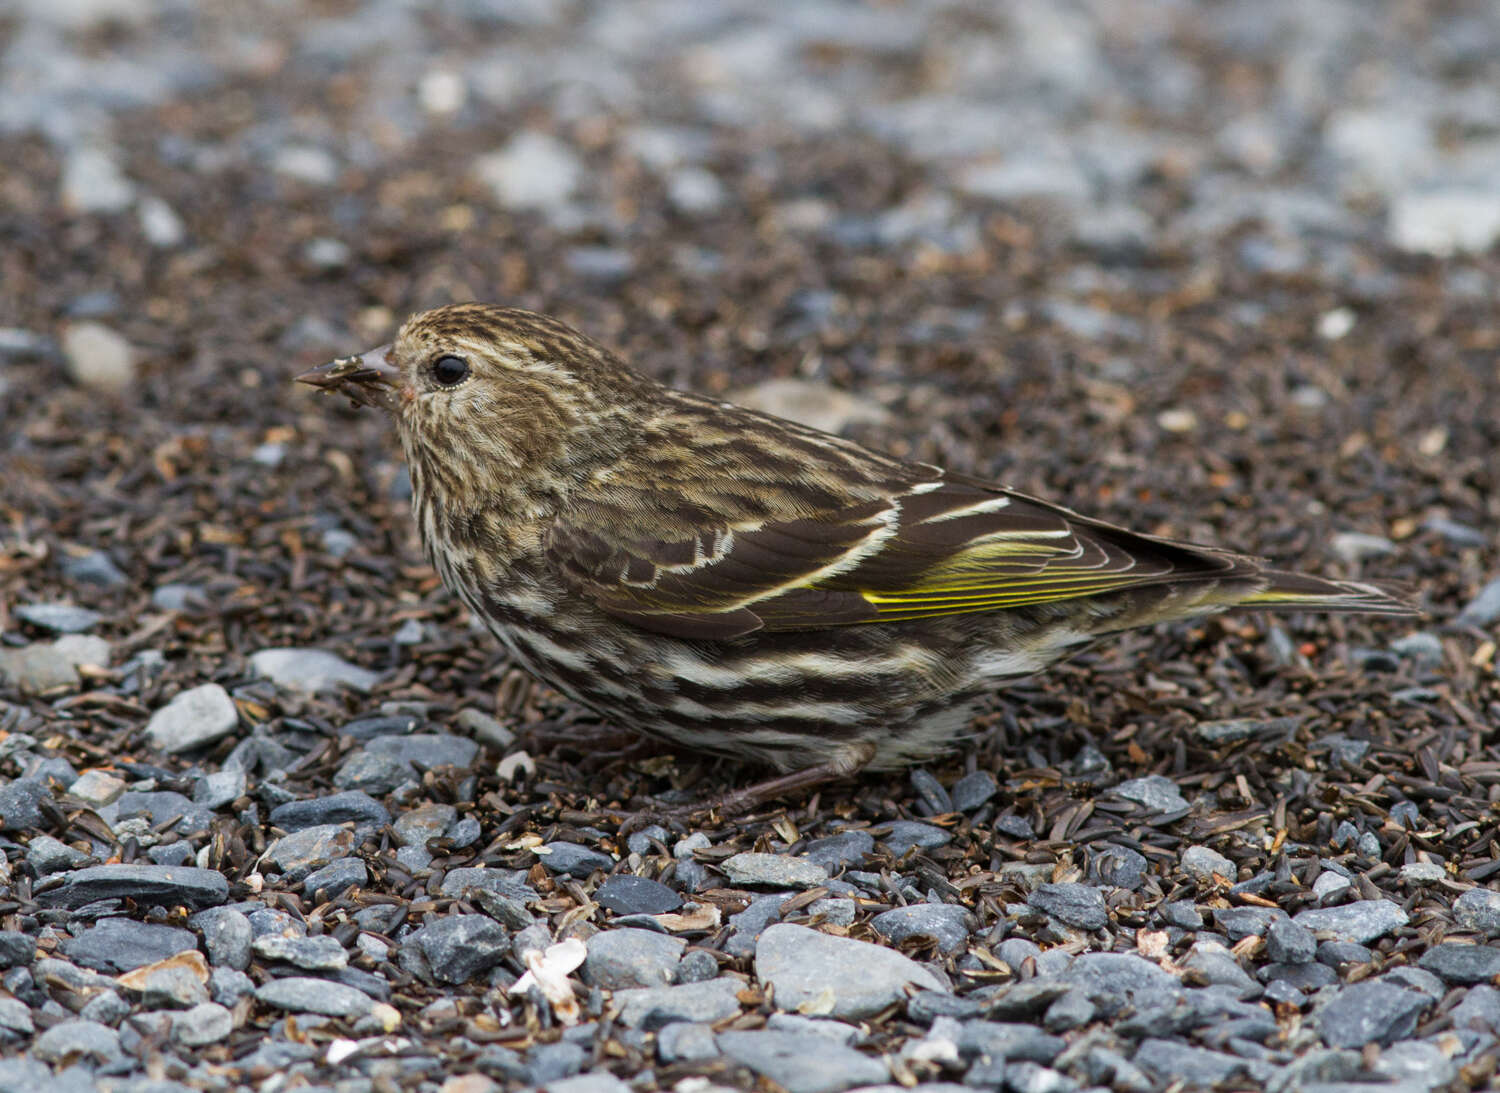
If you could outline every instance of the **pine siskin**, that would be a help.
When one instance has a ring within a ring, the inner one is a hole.
[[[978,699],[998,683],[1029,675],[1113,632],[1240,607],[1409,614],[1412,608],[1378,585],[1282,572],[1230,551],[1139,535],[983,481],[879,454],[842,438],[656,383],[559,320],[515,309],[465,303],[411,317],[392,344],[299,376],[301,381],[389,411],[395,417],[412,475],[415,514],[426,553],[444,581],[533,675],[619,725],[688,749],[762,761],[785,773],[733,798],[735,808],[863,769],[886,770],[925,760],[962,737]]]

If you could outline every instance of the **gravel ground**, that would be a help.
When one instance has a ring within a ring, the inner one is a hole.
[[[809,1093],[883,1085],[1011,1090],[1485,1088],[1500,1064],[1499,482],[1500,10],[1491,3],[1220,2],[548,2],[14,0],[0,24],[0,1091],[336,1090],[340,1093],[776,1089]],[[1158,533],[1216,541],[1311,569],[1412,581],[1428,614],[1417,622],[1239,617],[1131,636],[1002,696],[953,758],[904,779],[862,779],[739,821],[651,824],[651,800],[695,799],[760,774],[637,749],[511,668],[423,565],[408,518],[408,481],[383,422],[293,387],[296,371],[384,340],[408,311],[474,297],[559,313],[670,382],[736,397]]]

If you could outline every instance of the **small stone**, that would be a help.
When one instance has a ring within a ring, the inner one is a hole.
[[[874,837],[866,830],[853,830],[810,841],[805,847],[800,856],[824,869],[831,874],[846,866],[859,864],[874,851],[875,843]]]
[[[103,617],[97,611],[62,603],[19,604],[11,608],[12,614],[33,626],[56,633],[82,633],[98,625]]]
[[[809,888],[818,886],[829,879],[826,870],[807,859],[767,853],[742,852],[725,860],[721,866],[731,883],[742,885],[757,885],[781,888]]]
[[[980,770],[966,775],[953,784],[949,791],[954,809],[963,812],[969,812],[978,808],[992,798],[998,791],[998,785],[993,775],[986,771]]]
[[[678,1022],[664,1026],[657,1034],[657,1053],[662,1063],[694,1062],[716,1058],[720,1053],[713,1031],[708,1025],[695,1022]]]
[[[1041,885],[1027,896],[1029,905],[1050,915],[1067,925],[1090,931],[1104,929],[1110,922],[1102,891],[1096,887],[1074,883],[1050,883]]]
[[[241,970],[248,967],[252,953],[252,929],[249,919],[240,911],[230,907],[217,907],[198,912],[189,919],[189,924],[202,932],[210,964]]]
[[[223,904],[228,898],[228,882],[222,874],[208,869],[129,864],[110,864],[85,868],[62,875],[63,884],[34,893],[36,901],[46,906],[73,908],[100,900],[128,898],[143,906],[177,906],[201,907]]]
[[[78,1016],[84,1019],[115,1027],[131,1013],[132,1008],[130,1004],[113,991],[103,990],[96,994],[78,1012]]]
[[[1480,887],[1476,887],[1464,892],[1454,901],[1452,910],[1456,921],[1464,928],[1490,936],[1500,935],[1500,892]]]
[[[84,772],[69,787],[68,792],[73,796],[96,808],[106,806],[117,800],[126,789],[126,782],[114,775],[102,770],[89,770]]]
[[[174,955],[166,959],[134,969],[117,977],[116,981],[121,988],[141,996],[142,1004],[149,1008],[166,1007],[186,1008],[208,1000],[209,969],[201,954],[194,950]]]
[[[268,935],[254,939],[253,952],[267,960],[284,962],[308,971],[331,971],[346,967],[348,963],[348,955],[343,946],[333,937],[326,935],[298,937],[286,937],[278,935]]]
[[[948,954],[964,951],[969,941],[971,914],[961,905],[934,903],[919,903],[891,909],[876,916],[871,920],[871,926],[883,937],[898,946],[910,938],[919,938],[932,941],[940,952]]]
[[[1457,943],[1441,943],[1423,953],[1418,963],[1419,968],[1432,973],[1451,983],[1470,984],[1485,982],[1500,974],[1500,949],[1492,946]]]
[[[23,693],[39,693],[62,687],[76,687],[80,679],[78,669],[85,666],[108,667],[111,646],[105,640],[91,635],[71,634],[59,638],[50,643],[35,643],[16,648],[0,647],[0,680],[7,680]]]
[[[1271,923],[1265,934],[1267,956],[1275,963],[1304,964],[1312,962],[1317,952],[1317,941],[1312,931],[1305,926],[1290,919],[1277,919]]]
[[[867,942],[827,935],[803,926],[781,923],[766,927],[756,945],[755,966],[758,979],[773,986],[776,1008],[843,1018],[867,1016],[904,997],[907,984],[935,991],[947,988],[927,969],[895,951]]]
[[[364,862],[355,856],[335,861],[307,875],[303,881],[303,890],[316,904],[336,898],[351,888],[363,887],[368,884],[368,871]]]
[[[494,967],[511,951],[512,943],[508,931],[496,921],[484,915],[450,914],[431,918],[420,928],[402,939],[399,955],[404,969],[411,963],[418,968],[424,967],[436,981],[449,984],[461,984]],[[412,960],[419,954],[421,960]]]
[[[1373,957],[1371,950],[1365,946],[1345,941],[1331,940],[1319,943],[1317,958],[1318,962],[1337,969],[1347,965],[1361,965],[1369,963]]]
[[[1469,602],[1453,620],[1452,625],[1459,627],[1467,627],[1486,628],[1500,620],[1500,577],[1485,586],[1474,599]]]
[[[1412,1034],[1421,1014],[1431,1003],[1431,999],[1420,993],[1389,985],[1379,980],[1367,980],[1345,987],[1332,997],[1316,1014],[1317,1026],[1325,1042],[1332,1047],[1361,1048],[1372,1042],[1387,1046]]]
[[[245,771],[238,769],[228,769],[209,772],[198,779],[194,787],[193,802],[201,807],[212,810],[218,809],[235,801],[244,795],[247,787],[247,777]]]
[[[1487,985],[1475,985],[1468,990],[1460,1003],[1450,1011],[1454,1029],[1481,1031],[1492,1036],[1500,1030],[1500,989]]]
[[[1132,1061],[1136,1067],[1156,1076],[1163,1086],[1176,1081],[1197,1088],[1208,1088],[1245,1075],[1249,1066],[1244,1059],[1165,1039],[1150,1038],[1142,1042]]]
[[[1089,882],[1132,891],[1140,889],[1149,869],[1149,861],[1142,855],[1129,847],[1106,845],[1091,857],[1089,864]]]
[[[893,857],[900,858],[913,849],[922,852],[939,848],[951,842],[953,836],[949,831],[933,825],[912,821],[896,820],[884,825],[888,830],[881,840]]]
[[[947,791],[930,772],[922,768],[914,768],[910,774],[910,780],[926,808],[927,814],[940,815],[953,811],[953,805]]]
[[[416,783],[417,775],[413,766],[396,756],[359,749],[349,755],[334,774],[333,783],[341,790],[362,792],[367,794],[384,795],[407,783]]]
[[[712,953],[701,949],[694,949],[686,952],[678,963],[675,974],[676,983],[687,983],[700,982],[715,978],[719,973],[719,965]]]
[[[1207,847],[1196,845],[1188,848],[1182,853],[1181,862],[1183,871],[1201,884],[1211,885],[1217,882],[1226,882],[1233,884],[1238,876],[1238,870],[1229,859]]]
[[[882,1083],[890,1078],[888,1067],[881,1061],[817,1035],[766,1029],[728,1030],[718,1033],[717,1040],[721,1052],[792,1093],[837,1093],[852,1086]]]
[[[1168,813],[1188,809],[1188,803],[1181,795],[1175,783],[1161,774],[1123,781],[1110,792],[1114,795],[1139,804],[1149,811],[1155,813]]]
[[[26,848],[26,860],[35,870],[38,877],[81,867],[93,859],[90,854],[76,849],[49,835],[39,835],[32,838]]]
[[[1358,901],[1334,907],[1311,908],[1298,913],[1294,919],[1296,923],[1316,933],[1327,933],[1334,939],[1366,944],[1379,938],[1399,927],[1407,924],[1409,917],[1400,906],[1391,901],[1382,899]]]
[[[93,1021],[74,1019],[55,1024],[36,1038],[31,1047],[31,1051],[37,1059],[47,1063],[62,1064],[80,1058],[86,1058],[101,1063],[111,1062],[121,1055],[120,1037],[115,1030]],[[40,1088],[49,1088],[52,1082],[46,1081]]]
[[[1187,930],[1199,930],[1203,924],[1203,917],[1196,905],[1189,901],[1176,901],[1161,904],[1160,911],[1163,921],[1172,926]]]
[[[629,928],[615,928],[597,933],[587,941],[588,954],[582,969],[583,978],[591,985],[610,990],[665,986],[674,982],[676,969],[686,944],[682,939],[648,930]]]
[[[186,1046],[195,1047],[223,1041],[234,1031],[234,1017],[230,1010],[212,1001],[202,1003],[182,1012],[173,1015],[171,1033],[174,1040]]]
[[[594,893],[594,901],[617,914],[659,914],[674,911],[682,906],[682,897],[667,886],[649,878],[625,874],[616,874],[606,879]]]
[[[1245,740],[1287,736],[1300,724],[1300,719],[1293,717],[1280,717],[1269,719],[1254,719],[1244,718],[1199,722],[1194,729],[1199,738],[1212,745],[1222,745]]]
[[[234,732],[238,725],[238,713],[230,696],[218,683],[208,683],[182,692],[153,714],[146,727],[146,733],[153,746],[169,754],[176,754],[212,743]]]
[[[1355,563],[1369,558],[1385,556],[1395,553],[1397,548],[1395,543],[1383,536],[1357,532],[1344,532],[1334,536],[1330,543],[1330,547],[1336,556],[1347,563]]]
[[[35,958],[36,950],[35,940],[23,932],[12,930],[0,930],[0,969],[23,968],[31,964]]]
[[[1042,1023],[1047,1031],[1055,1034],[1070,1031],[1088,1024],[1095,1018],[1096,1008],[1083,991],[1077,990],[1070,990],[1054,1001],[1047,1009]]]
[[[469,769],[479,754],[479,746],[471,739],[450,734],[425,734],[414,733],[407,735],[382,735],[370,740],[365,749],[372,753],[392,756],[410,765],[413,770],[428,770],[446,766]]]
[[[807,913],[818,921],[845,927],[852,925],[855,920],[857,912],[857,903],[851,898],[824,898],[816,901],[807,907]]]
[[[110,328],[96,322],[84,321],[67,324],[61,336],[61,346],[70,376],[79,386],[113,395],[123,394],[136,383],[135,351],[127,340]]]
[[[1278,909],[1257,907],[1231,907],[1227,908],[1216,908],[1213,912],[1215,923],[1228,937],[1231,941],[1237,942],[1249,936],[1264,937],[1273,922],[1286,917],[1285,913]]]
[[[839,433],[854,425],[885,425],[891,420],[890,413],[881,404],[823,383],[801,379],[785,377],[766,380],[752,387],[731,391],[730,400],[747,408],[770,414],[830,433]]]
[[[510,749],[516,741],[515,734],[493,717],[472,707],[459,710],[453,721],[457,727],[473,737],[480,743],[502,753]]]
[[[613,869],[615,862],[609,855],[575,843],[564,841],[554,841],[541,848],[547,852],[539,855],[541,863],[551,872],[562,873],[581,879],[587,879],[594,871]]]
[[[479,181],[490,187],[497,202],[506,208],[525,209],[558,210],[569,203],[584,173],[584,167],[570,148],[548,134],[529,130],[518,133],[500,151],[481,156],[475,161],[474,170]]]
[[[1441,882],[1447,876],[1446,871],[1442,866],[1432,862],[1412,862],[1402,866],[1398,876],[1403,884],[1414,887],[1427,887]]]
[[[255,673],[284,688],[307,692],[330,691],[345,687],[366,693],[380,681],[380,674],[349,663],[331,652],[319,649],[282,647],[262,650],[250,656],[250,666]]]
[[[308,145],[287,145],[276,150],[271,161],[272,170],[298,182],[316,186],[329,186],[336,182],[340,171],[337,162],[329,152],[321,148]]]
[[[137,213],[142,233],[150,245],[159,249],[167,249],[179,246],[186,239],[186,228],[181,218],[169,204],[156,195],[148,195],[139,201]]]
[[[341,825],[325,824],[296,831],[273,842],[262,855],[262,861],[275,867],[287,883],[298,883],[311,873],[352,852],[355,846],[354,833]]]
[[[478,901],[480,894],[486,892],[512,899],[524,905],[540,898],[536,890],[527,884],[525,871],[519,870],[513,871],[480,867],[468,867],[451,870],[445,875],[440,892],[445,897]]]
[[[1388,214],[1390,242],[1400,250],[1443,258],[1459,253],[1479,254],[1488,250],[1500,237],[1500,197],[1489,187],[1450,185],[1426,190],[1413,190],[1397,194],[1391,201]]]
[[[401,813],[392,825],[393,836],[400,845],[426,847],[431,840],[440,839],[457,820],[457,810],[451,805],[440,803],[432,803]]]
[[[1347,877],[1330,870],[1319,874],[1315,879],[1312,890],[1320,902],[1325,903],[1338,896],[1352,887],[1352,883]]]
[[[157,924],[146,923],[124,918],[109,918],[101,920],[78,935],[64,940],[60,950],[74,963],[103,972],[112,973],[127,971],[164,960],[176,954],[197,949],[197,939],[190,931]]]
[[[1067,1042],[1031,1025],[971,1019],[963,1024],[958,1039],[958,1048],[963,1057],[984,1056],[999,1059],[1052,1063],[1065,1047]]]
[[[621,990],[614,993],[613,1002],[621,1007],[619,1022],[627,1028],[655,1029],[677,1021],[687,1021],[711,1024],[739,1014],[742,1007],[737,995],[743,988],[743,982],[732,977],[722,976],[711,980],[664,987]]]
[[[256,1000],[273,1008],[300,1013],[312,1013],[335,1017],[360,1016],[370,1012],[376,1002],[369,996],[353,987],[323,979],[303,977],[290,977],[270,980],[254,990]]]

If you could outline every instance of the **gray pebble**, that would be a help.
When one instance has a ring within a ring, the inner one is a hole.
[[[189,925],[202,932],[206,951],[211,965],[243,970],[248,967],[252,952],[252,927],[248,918],[239,910],[228,907],[217,907],[198,912],[189,919]]]
[[[146,734],[152,745],[163,752],[174,754],[195,749],[217,741],[231,734],[238,728],[239,720],[238,712],[230,696],[218,683],[208,683],[179,693],[165,706],[154,712],[147,725]]]
[[[504,753],[514,745],[516,738],[514,733],[493,717],[477,709],[469,707],[458,711],[454,718],[454,725],[474,738],[481,744],[489,747],[498,752]]]
[[[60,603],[17,604],[10,610],[13,615],[38,628],[61,634],[86,632],[99,624],[103,617],[98,612],[73,605]]]
[[[333,779],[334,785],[343,790],[355,790],[374,795],[384,795],[409,782],[415,782],[417,775],[411,765],[395,755],[371,752],[365,749],[359,749],[350,754],[335,773]]]
[[[498,922],[484,915],[449,914],[428,919],[424,925],[402,939],[399,956],[402,967],[418,975],[425,971],[436,981],[449,984],[464,983],[494,967],[512,950],[511,936]]]
[[[344,687],[366,693],[380,681],[380,674],[357,666],[328,651],[311,648],[284,648],[264,649],[249,656],[250,666],[255,673],[286,689],[309,692],[336,691]]]
[[[1135,850],[1120,846],[1105,846],[1091,857],[1089,874],[1091,882],[1132,891],[1140,889],[1149,870],[1149,864],[1146,858]]]
[[[260,1002],[273,1008],[299,1013],[312,1013],[335,1017],[349,1017],[362,1015],[369,1012],[374,1003],[367,994],[352,987],[323,979],[303,977],[290,977],[270,980],[254,990],[254,997]]]
[[[665,885],[650,878],[625,874],[617,874],[607,878],[594,893],[594,900],[602,906],[618,914],[659,914],[677,910],[682,904],[682,897]]]
[[[1311,908],[1298,913],[1294,919],[1296,923],[1316,933],[1328,934],[1334,939],[1364,944],[1377,939],[1408,922],[1409,917],[1399,905],[1388,899],[1358,901],[1334,907]]]
[[[811,841],[804,848],[800,856],[832,873],[846,866],[859,864],[874,851],[875,839],[867,830],[853,830]]]
[[[1327,964],[1316,963],[1274,963],[1263,965],[1257,970],[1257,976],[1263,982],[1275,982],[1302,992],[1311,992],[1338,982],[1340,977],[1333,967]]]
[[[700,949],[693,949],[684,953],[676,968],[675,978],[677,983],[689,983],[700,982],[715,978],[719,973],[719,963],[710,952]]]
[[[1180,1081],[1195,1087],[1210,1087],[1247,1074],[1248,1064],[1244,1059],[1165,1039],[1153,1038],[1142,1041],[1132,1061],[1134,1065],[1164,1083]]]
[[[1175,783],[1161,774],[1124,781],[1112,789],[1111,794],[1139,804],[1150,812],[1167,813],[1188,809],[1188,803],[1182,796]]]
[[[1453,913],[1456,920],[1462,927],[1490,936],[1500,935],[1500,892],[1476,886],[1460,894],[1453,904]]]
[[[998,791],[998,785],[993,775],[986,771],[979,770],[966,775],[954,783],[949,791],[953,808],[962,812],[970,812],[978,808],[992,798]]]
[[[766,1029],[752,1030],[727,1030],[718,1034],[717,1041],[722,1052],[793,1093],[836,1093],[851,1086],[882,1083],[889,1079],[889,1070],[884,1062],[815,1034]]]
[[[324,825],[336,825],[351,822],[358,826],[377,828],[390,822],[390,815],[386,808],[364,792],[350,791],[284,803],[271,810],[269,817],[272,824],[290,832],[294,832]]]
[[[0,786],[0,830],[17,831],[44,827],[41,809],[41,801],[51,801],[52,793],[41,781],[22,778]]]
[[[898,946],[910,938],[921,938],[933,941],[941,953],[949,954],[963,951],[968,945],[972,915],[961,905],[934,903],[917,903],[883,912],[871,919],[871,926],[890,943]]]
[[[287,883],[298,883],[311,873],[352,852],[355,846],[354,833],[339,825],[325,824],[299,830],[276,840],[268,846],[263,859],[273,865]]]
[[[25,859],[34,869],[38,877],[81,867],[92,859],[91,855],[70,846],[50,835],[35,835],[27,845]]]
[[[35,894],[36,901],[48,906],[77,907],[102,899],[129,898],[144,906],[181,906],[198,907],[221,904],[228,899],[228,882],[222,874],[206,869],[131,864],[94,866],[64,874],[62,885]]]
[[[1267,956],[1275,963],[1304,964],[1313,961],[1317,952],[1317,941],[1313,933],[1305,926],[1289,919],[1278,919],[1271,923],[1265,934]]]
[[[1382,981],[1426,994],[1434,1000],[1442,999],[1447,989],[1439,976],[1418,966],[1403,965],[1389,969],[1380,977]]]
[[[113,991],[105,990],[94,995],[79,1011],[78,1017],[114,1027],[131,1013],[131,1005]]]
[[[1056,1000],[1047,1008],[1043,1021],[1044,1028],[1051,1033],[1062,1033],[1086,1025],[1094,1019],[1096,1012],[1095,1006],[1082,990],[1069,990]]]
[[[465,867],[448,871],[445,875],[439,893],[445,897],[477,900],[479,893],[486,892],[518,902],[523,906],[540,898],[539,893],[525,882],[525,870],[506,870],[481,867]]]
[[[208,773],[197,779],[194,788],[193,800],[196,805],[210,810],[214,810],[231,803],[245,794],[247,786],[247,779],[244,770],[225,769]]]
[[[294,937],[268,935],[254,939],[253,952],[266,960],[284,962],[307,971],[327,971],[347,967],[348,955],[343,946],[333,937],[326,935]]]
[[[729,917],[729,923],[732,933],[723,946],[725,952],[732,956],[743,956],[753,954],[758,938],[770,924],[779,920],[781,906],[792,894],[783,892],[757,897],[742,911]]]
[[[692,1062],[716,1058],[720,1053],[712,1028],[705,1024],[685,1021],[666,1025],[657,1034],[657,1055],[663,1063]]]
[[[1216,925],[1233,941],[1239,941],[1246,937],[1253,936],[1264,937],[1272,922],[1287,917],[1285,913],[1279,909],[1255,907],[1214,908],[1213,914]]]
[[[1162,904],[1159,909],[1163,921],[1169,925],[1188,930],[1197,930],[1203,926],[1203,915],[1196,905],[1188,901],[1175,901]]]
[[[1500,990],[1493,986],[1483,984],[1470,987],[1460,1002],[1450,1012],[1454,1029],[1477,1030],[1492,1035],[1500,1033]]]
[[[69,959],[83,966],[110,973],[127,971],[160,961],[179,953],[197,949],[197,938],[190,931],[162,925],[146,923],[126,918],[106,918],[62,943],[61,950]]]
[[[1369,1043],[1378,1043],[1384,1046],[1411,1035],[1421,1014],[1432,1002],[1425,995],[1375,980],[1365,980],[1343,988],[1315,1013],[1317,1027],[1326,1043],[1333,1047],[1360,1048]]]
[[[337,860],[307,875],[302,883],[304,893],[317,904],[334,898],[351,888],[367,886],[368,882],[368,870],[363,860],[353,857]]]
[[[782,888],[809,888],[818,886],[828,879],[827,870],[807,859],[775,854],[743,852],[726,859],[720,866],[732,884],[766,886]]]
[[[670,833],[660,825],[652,824],[631,833],[627,838],[627,849],[632,853],[638,854],[644,857],[654,852],[653,841],[666,844],[670,837]]]
[[[586,879],[597,870],[611,870],[616,862],[609,855],[575,843],[564,841],[555,841],[545,845],[546,853],[539,855],[542,864],[552,873],[562,873],[581,879]]]
[[[1483,629],[1500,620],[1500,577],[1485,586],[1462,610],[1452,621],[1455,626],[1469,626]]]
[[[926,851],[947,845],[952,839],[951,833],[937,826],[911,821],[896,820],[884,825],[888,830],[881,840],[892,855],[899,858],[911,850]]]
[[[173,1015],[171,1030],[172,1039],[186,1046],[195,1047],[220,1042],[228,1038],[234,1028],[234,1017],[229,1009],[211,1001],[202,1003],[182,1012]]]
[[[665,986],[674,982],[676,969],[686,944],[682,939],[642,929],[618,928],[602,931],[589,938],[587,944],[587,957],[582,968],[583,979],[591,985],[610,990]]]
[[[244,971],[228,967],[215,967],[210,971],[209,989],[212,1000],[227,1007],[233,1008],[241,999],[252,995],[255,991],[255,983]]]
[[[107,553],[102,551],[91,551],[80,556],[64,555],[60,563],[60,568],[65,579],[76,584],[87,584],[105,588],[119,588],[128,583],[128,577]]]
[[[457,811],[454,806],[443,803],[428,803],[398,814],[391,826],[394,838],[400,845],[426,848],[431,840],[442,838],[457,821]]]
[[[1195,845],[1189,847],[1182,853],[1181,864],[1183,871],[1199,883],[1205,885],[1213,885],[1216,876],[1232,884],[1237,880],[1238,870],[1229,859],[1207,847]]]
[[[1094,886],[1074,883],[1050,883],[1041,885],[1027,896],[1028,905],[1050,915],[1069,926],[1090,931],[1104,929],[1110,922],[1102,891]]]
[[[399,759],[415,770],[426,770],[444,766],[453,766],[466,769],[472,766],[479,753],[479,746],[475,741],[466,737],[449,734],[378,735],[366,744],[366,751]]]
[[[830,1016],[845,1018],[867,1016],[904,997],[907,984],[934,990],[947,989],[929,970],[897,952],[871,943],[828,935],[799,925],[780,923],[768,927],[761,935],[755,950],[756,977],[773,986],[776,1008],[794,1011],[804,1004],[827,1005]]]
[[[120,1037],[114,1029],[94,1021],[75,1019],[58,1023],[39,1035],[30,1048],[36,1058],[49,1063],[61,1063],[80,1057],[89,1058],[101,1063],[108,1063],[121,1055]],[[39,1088],[51,1088],[50,1080]]]
[[[910,781],[926,808],[928,815],[939,815],[953,812],[953,803],[947,791],[931,773],[923,768],[914,768],[910,773]]]
[[[530,1052],[530,1060],[526,1070],[526,1080],[535,1085],[541,1086],[571,1077],[581,1070],[587,1059],[587,1054],[581,1045],[565,1041],[538,1045]]]
[[[613,1002],[621,1007],[619,1022],[627,1028],[655,1029],[676,1021],[692,1021],[712,1024],[738,1014],[742,1008],[737,995],[745,987],[741,980],[722,976],[711,980],[664,987],[621,990],[614,994]]]
[[[1500,974],[1500,948],[1484,945],[1445,942],[1432,947],[1423,953],[1418,963],[1419,967],[1455,984],[1474,984],[1488,981]]]

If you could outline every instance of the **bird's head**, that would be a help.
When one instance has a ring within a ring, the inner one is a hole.
[[[396,420],[414,474],[445,494],[449,508],[473,511],[501,483],[532,479],[539,488],[564,489],[568,480],[612,459],[628,440],[622,430],[631,408],[653,385],[585,335],[556,320],[520,309],[461,303],[419,313],[403,324],[393,342],[359,355],[341,358],[297,377],[298,381],[388,411]]]

